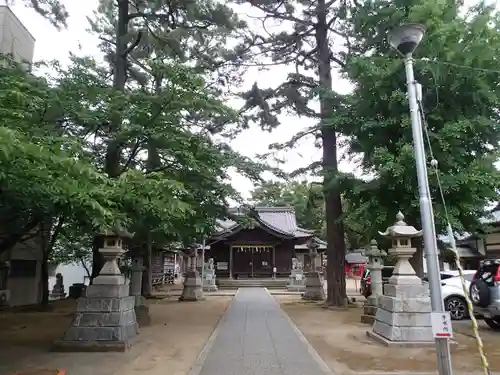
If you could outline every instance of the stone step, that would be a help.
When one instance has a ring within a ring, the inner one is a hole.
[[[272,289],[285,289],[288,283],[288,279],[243,279],[239,280],[219,279],[218,282],[220,289],[235,289],[249,287],[264,287]]]

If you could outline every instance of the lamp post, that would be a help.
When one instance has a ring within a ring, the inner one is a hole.
[[[392,29],[388,35],[388,41],[392,48],[396,49],[404,58],[413,139],[419,194],[419,200],[427,267],[432,311],[441,313],[445,311],[441,293],[440,275],[433,210],[428,180],[423,134],[418,110],[417,97],[417,83],[414,78],[412,54],[421,42],[425,33],[425,29],[422,25],[414,24],[408,24]],[[436,350],[439,375],[452,375],[451,358],[448,339],[444,338],[436,338]]]

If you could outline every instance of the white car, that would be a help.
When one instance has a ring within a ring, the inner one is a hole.
[[[458,271],[441,271],[441,288],[445,309],[450,312],[451,318],[454,320],[461,320],[469,317],[469,313],[466,302],[465,297]],[[464,270],[464,276],[467,293],[476,271],[477,270]]]

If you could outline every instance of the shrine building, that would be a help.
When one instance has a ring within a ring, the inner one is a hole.
[[[214,259],[217,278],[241,279],[248,278],[269,278],[273,276],[273,269],[276,268],[276,277],[288,277],[292,268],[292,259],[297,258],[307,270],[310,265],[308,242],[314,241],[320,254],[316,259],[316,266],[321,267],[323,258],[323,254],[326,249],[326,243],[315,236],[312,230],[302,228],[297,225],[294,209],[289,207],[256,207],[252,208],[244,208],[230,209],[230,213],[236,220],[227,219],[219,222],[216,231],[207,242],[207,252],[206,256]]]

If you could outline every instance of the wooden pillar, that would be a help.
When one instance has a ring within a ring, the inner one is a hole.
[[[232,280],[233,278],[233,248],[230,244],[229,249],[229,279]]]

